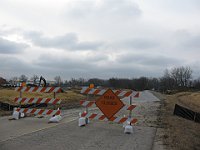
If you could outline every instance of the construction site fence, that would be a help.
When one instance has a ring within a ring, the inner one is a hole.
[[[35,107],[39,108],[43,107],[47,107],[47,104],[44,103],[40,104],[30,104],[18,105],[14,105],[2,102],[0,102],[0,109],[2,110],[9,111],[13,111],[15,107],[27,108],[31,108],[34,107],[35,109]]]

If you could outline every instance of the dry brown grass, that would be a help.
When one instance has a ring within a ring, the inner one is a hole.
[[[200,124],[177,116],[173,116],[174,106],[177,103],[183,106],[187,106],[188,108],[193,110],[198,111],[200,110],[200,93],[198,92],[181,92],[183,93],[179,93],[172,95],[167,95],[162,108],[161,109],[161,121],[164,128],[164,134],[163,138],[164,144],[166,144],[167,145],[169,149],[176,150],[199,150],[200,148]]]
[[[187,92],[183,93],[177,94],[178,99],[178,103],[185,107],[186,107],[194,111],[199,112],[200,112],[200,92]]]
[[[64,109],[76,107],[79,107],[79,101],[86,98],[84,95],[79,94],[80,92],[76,90],[72,90],[62,93],[58,93],[56,94],[56,98],[58,98],[62,99],[61,106]],[[10,104],[15,104],[14,101],[15,97],[19,97],[19,92],[14,91],[14,89],[0,89],[0,101],[3,102]],[[44,98],[53,98],[53,93],[30,93],[24,92],[23,94],[22,92],[22,97],[26,97],[29,98],[33,97]]]

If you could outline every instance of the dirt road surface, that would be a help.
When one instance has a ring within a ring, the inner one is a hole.
[[[39,150],[43,149],[54,150],[58,149],[61,150],[105,150],[125,150],[129,149],[134,150],[141,150],[162,149],[160,145],[155,142],[155,138],[157,129],[157,116],[159,112],[160,104],[159,99],[155,97],[150,91],[141,92],[141,97],[132,101],[138,105],[133,112],[133,117],[138,118],[138,122],[134,127],[134,134],[124,134],[124,129],[122,124],[118,124],[110,122],[95,121],[91,121],[87,126],[83,127],[78,127],[78,115],[80,111],[83,111],[83,109],[75,109],[65,110],[63,114],[63,118],[61,122],[57,123],[47,124],[49,118],[43,118],[29,117],[18,120],[14,120],[10,121],[7,119],[10,117],[0,117],[0,150]],[[129,103],[128,99],[123,99],[123,103]],[[99,111],[93,107],[91,111]]]

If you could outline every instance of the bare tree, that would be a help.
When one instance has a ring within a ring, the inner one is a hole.
[[[193,87],[196,89],[200,89],[200,76],[199,78],[193,81]]]
[[[169,71],[167,68],[164,72],[164,76],[160,78],[160,90],[163,91],[169,90],[173,90],[177,84],[176,85],[178,78],[177,80],[175,75],[174,74],[176,73],[170,73],[173,71]]]
[[[28,77],[24,75],[22,75],[18,78],[22,81],[25,82],[28,80]]]
[[[173,68],[171,71],[171,77],[175,80],[176,84],[176,86],[181,87],[187,87],[189,84],[189,82],[192,77],[192,71],[190,67],[185,67],[181,66],[183,67]]]
[[[191,82],[190,81],[192,78],[192,72],[193,72],[190,67],[185,67],[185,70],[183,75],[184,85],[188,87],[189,86]]]
[[[61,77],[59,76],[57,76],[53,79],[55,79],[57,85],[60,86],[62,81],[61,82]]]
[[[13,77],[10,79],[10,83],[13,85],[16,85],[18,80],[18,77]]]
[[[33,84],[37,84],[37,81],[36,83],[37,79],[38,79],[40,78],[36,75],[33,75],[33,77],[31,77],[31,80],[33,80]]]

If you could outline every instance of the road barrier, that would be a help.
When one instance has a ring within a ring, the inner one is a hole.
[[[27,114],[31,113],[29,114],[42,115],[53,115],[51,116],[56,115],[60,115],[61,113],[61,111],[59,110],[46,109],[42,109],[28,108],[17,108],[16,111],[22,113],[26,113],[24,114],[28,113]]]
[[[102,114],[92,113],[87,113],[83,112],[81,115],[81,117],[85,117],[90,119],[91,120],[99,120],[106,121],[110,121],[118,123],[126,123],[124,122],[128,121],[132,124],[136,123],[137,121],[137,119],[136,118],[122,117],[118,117],[114,116],[110,118],[111,119],[106,118],[106,116]]]
[[[125,126],[125,132],[127,133],[131,133],[133,132],[132,127],[131,125],[135,124],[137,121],[137,119],[132,117],[132,113],[133,109],[137,106],[134,104],[132,104],[132,98],[137,97],[139,97],[139,92],[134,91],[130,90],[119,90],[103,89],[99,89],[83,88],[81,91],[82,94],[87,94],[87,98],[86,100],[82,100],[80,101],[80,105],[84,106],[86,110],[85,111],[80,113],[79,124],[79,126],[83,126],[87,124],[88,124],[88,120],[94,120],[111,121],[117,123],[125,123],[129,126]],[[97,107],[100,109],[103,114],[94,113],[90,113],[88,108],[90,108],[91,107]],[[115,115],[122,110],[127,110],[129,111],[129,115],[123,117],[117,116]],[[119,97],[130,97],[130,105],[126,105],[121,101]],[[89,96],[93,96],[91,95],[97,95],[101,96],[97,99],[92,101],[89,101]]]
[[[17,87],[16,86],[15,91],[22,92],[34,92],[49,93],[58,93],[62,92],[62,89],[59,87]]]
[[[28,104],[32,103],[37,104],[43,103],[48,104],[55,104],[53,105],[58,104],[60,104],[62,100],[57,98],[24,98],[16,97],[14,101],[16,103],[21,103]]]
[[[127,97],[131,96],[135,97],[139,97],[139,92],[138,92],[131,90],[112,90],[116,96],[117,95],[119,97]],[[108,90],[106,89],[100,89],[90,88],[84,87],[83,89],[82,87],[81,94],[94,95],[102,95]]]
[[[60,104],[62,100],[58,98],[56,98],[56,93],[58,93],[62,92],[62,89],[59,87],[16,87],[15,90],[16,91],[20,92],[20,97],[16,97],[14,100],[15,103],[19,103],[21,105],[15,111],[19,112],[20,113],[30,114],[39,115],[49,115],[53,116],[55,115],[59,115],[61,114],[61,110],[60,112],[59,107],[56,111],[55,109],[54,111],[55,107],[54,105],[54,109],[45,109],[27,108],[23,108],[22,109],[21,104],[51,104],[53,105]],[[54,98],[22,98],[22,92],[28,92],[32,93],[36,92],[43,93],[54,93]]]

